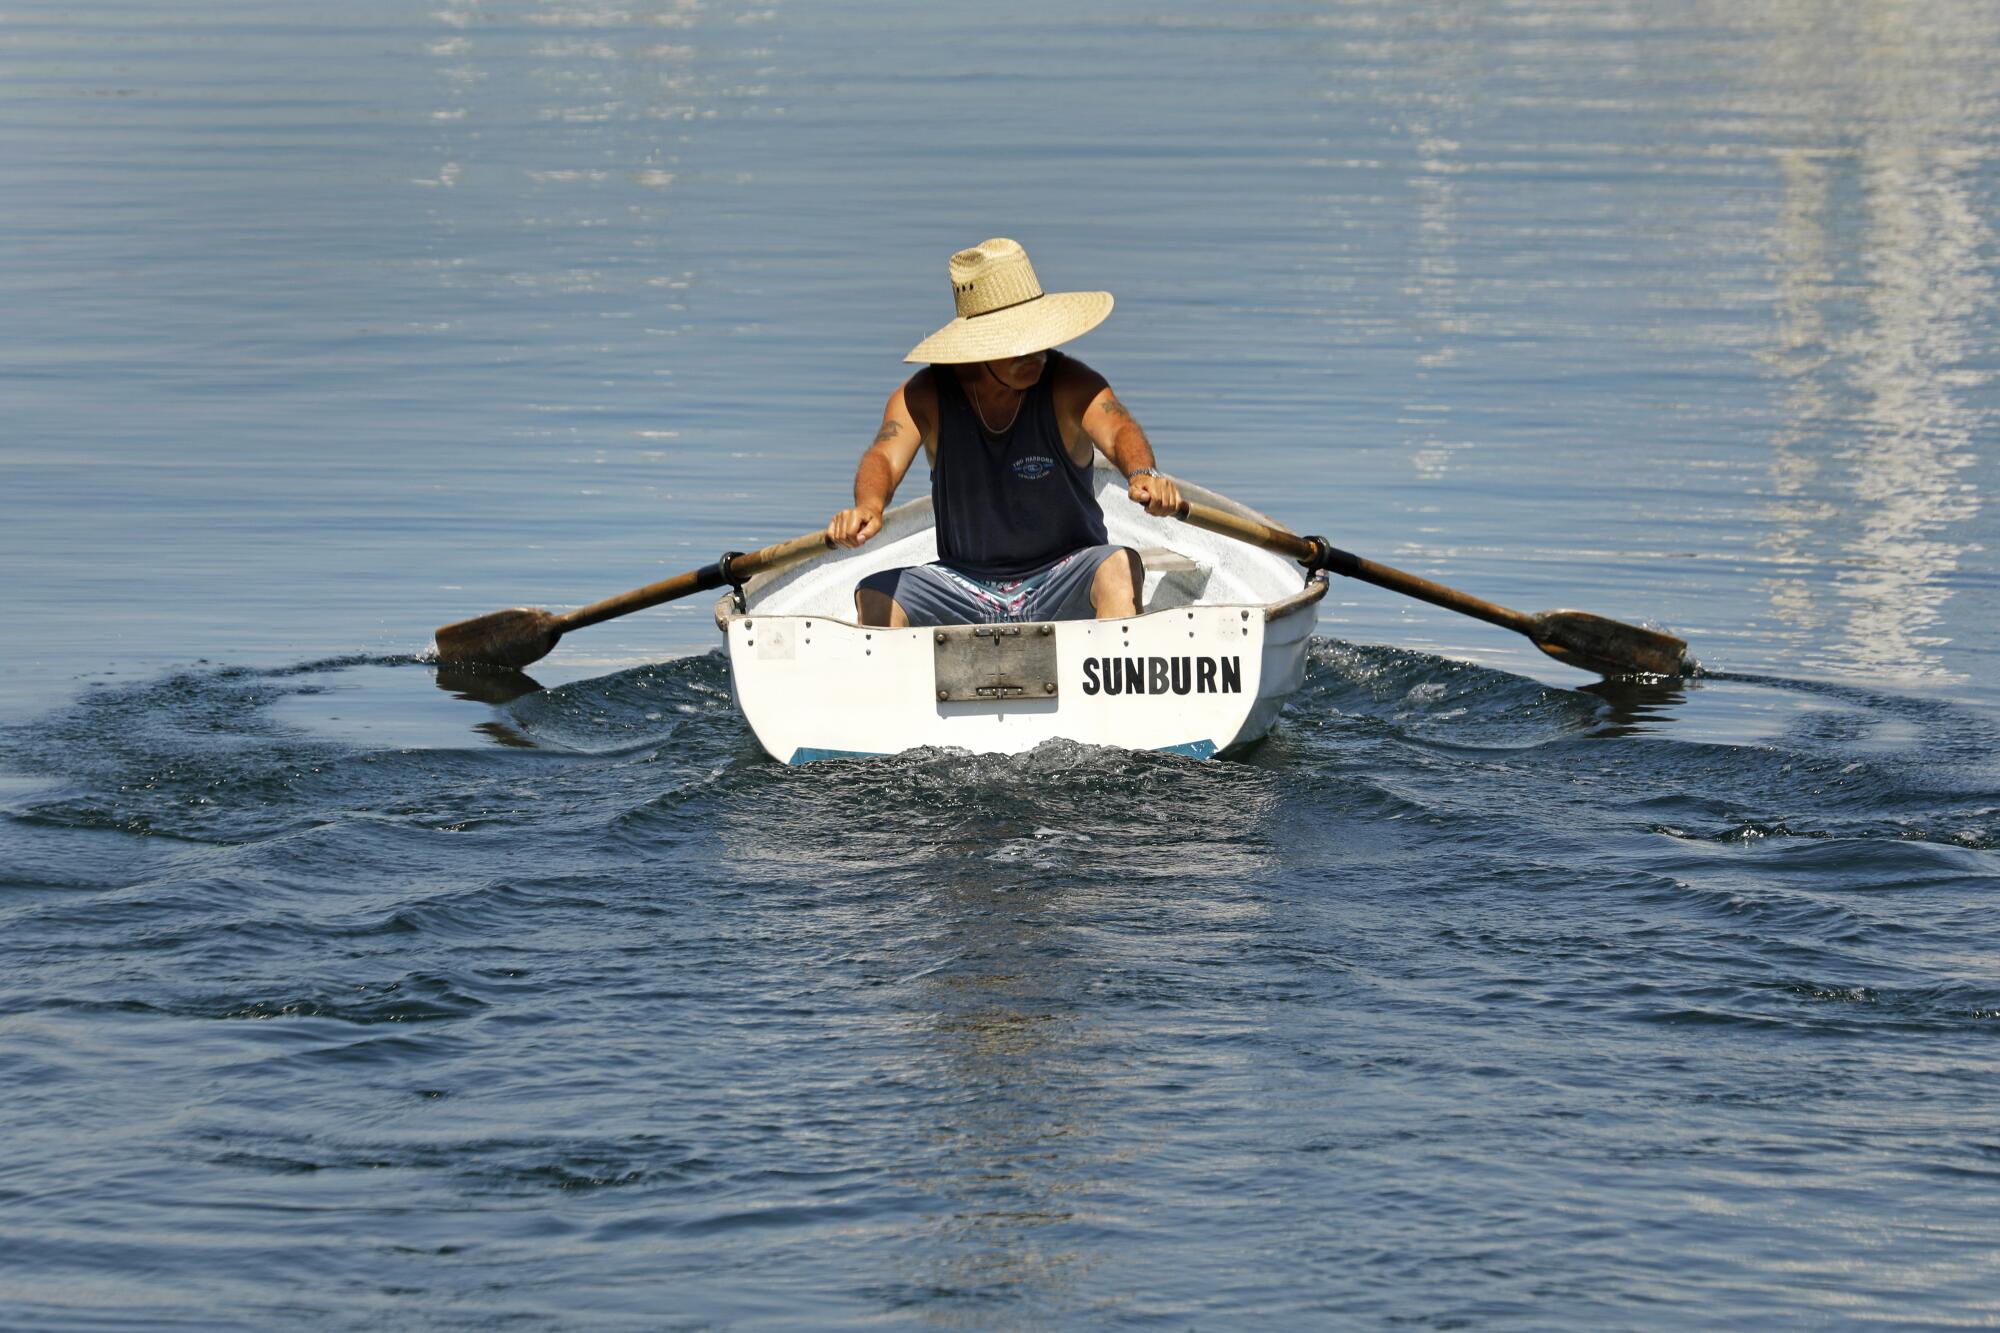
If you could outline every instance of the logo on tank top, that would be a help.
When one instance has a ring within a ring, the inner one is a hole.
[[[1024,456],[1014,461],[1010,468],[1016,477],[1026,481],[1038,481],[1051,474],[1055,466],[1054,461],[1046,455],[1035,454]]]

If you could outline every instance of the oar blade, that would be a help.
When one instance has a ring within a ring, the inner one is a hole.
[[[1564,663],[1607,676],[1645,675],[1670,677],[1688,674],[1692,665],[1684,639],[1581,611],[1557,610],[1537,613],[1531,638],[1543,652]]]
[[[516,607],[443,626],[434,633],[440,663],[477,663],[518,669],[536,661],[553,649],[562,632],[556,616],[538,608]]]

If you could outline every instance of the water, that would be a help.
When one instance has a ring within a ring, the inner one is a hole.
[[[2000,1125],[1992,1112],[2000,1015],[1992,418],[1997,13],[1973,4],[1030,6],[1002,16],[934,5],[356,3],[326,14],[255,0],[200,13],[26,1],[0,12],[0,568],[0,1321],[12,1326],[1469,1326],[1555,1328],[1991,1323],[2000,1318]],[[519,602],[569,606],[817,525],[842,498],[905,349],[946,318],[945,255],[995,233],[1025,241],[1047,286],[1112,289],[1120,309],[1074,350],[1110,375],[1173,469],[1358,551],[1520,608],[1572,605],[1684,634],[1708,673],[1671,686],[1593,685],[1502,632],[1350,584],[1328,596],[1306,686],[1269,743],[1233,764],[1054,746],[1010,760],[935,753],[789,770],[765,760],[732,708],[706,605],[681,604],[578,633],[523,684],[445,678],[416,658],[436,623]]]

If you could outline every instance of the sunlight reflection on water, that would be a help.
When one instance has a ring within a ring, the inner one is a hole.
[[[1787,381],[1786,420],[1772,440],[1770,531],[1762,543],[1800,573],[1767,581],[1774,609],[1809,645],[1829,628],[1836,637],[1806,654],[1815,669],[1879,679],[1928,675],[1963,680],[1939,658],[1941,613],[1969,544],[1960,536],[1981,512],[1970,441],[1980,414],[1967,402],[1991,377],[1966,365],[1978,357],[1991,287],[1984,258],[1992,237],[1973,198],[1988,158],[1983,111],[1991,105],[1990,75],[1942,56],[1949,49],[1991,49],[2000,33],[2000,15],[1966,6],[1930,25],[1825,22],[1823,10],[1795,11],[1769,49],[1769,76],[1807,128],[1802,141],[1781,151],[1783,203],[1772,238],[1780,316],[1769,363]],[[1840,567],[1831,588],[1805,572],[1815,558]],[[1820,472],[1834,462],[1844,466],[1830,496]]]

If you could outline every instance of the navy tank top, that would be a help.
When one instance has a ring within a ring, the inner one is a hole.
[[[1075,551],[1108,542],[1104,519],[1091,486],[1092,468],[1072,463],[1056,418],[1052,388],[1062,354],[1052,351],[1037,383],[1028,390],[1010,427],[999,438],[987,435],[952,365],[932,366],[940,412],[937,445],[931,473],[933,513],[940,561],[961,572],[985,581],[1006,581],[1037,572]]]

